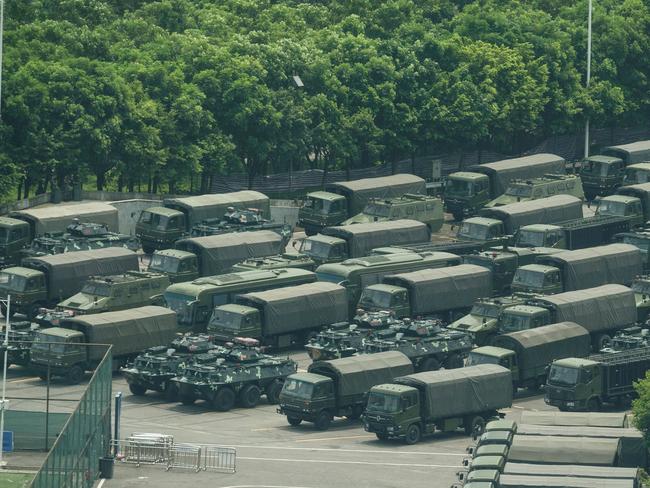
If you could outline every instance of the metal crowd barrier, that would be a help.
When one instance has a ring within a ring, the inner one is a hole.
[[[232,473],[236,472],[236,450],[233,448],[214,446],[203,446],[203,462],[202,469],[208,471],[206,470],[221,472]]]
[[[201,470],[201,458],[202,451],[201,446],[190,444],[177,444],[172,446],[170,460],[167,466],[167,471],[173,468],[192,469],[197,472]]]

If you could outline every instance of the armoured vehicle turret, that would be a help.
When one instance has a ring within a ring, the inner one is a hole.
[[[191,230],[191,237],[198,237],[223,234],[237,232],[259,230],[271,230],[282,236],[285,241],[285,246],[290,239],[293,231],[291,225],[272,221],[263,217],[262,212],[258,209],[228,207],[226,212],[222,218],[206,219],[194,225]]]
[[[267,401],[271,404],[277,403],[285,378],[297,371],[297,365],[292,359],[276,357],[261,353],[258,348],[259,342],[253,339],[243,338],[235,338],[230,349],[224,355],[197,356],[193,362],[185,366],[172,381],[178,390],[180,401],[186,405],[192,404],[198,399],[203,399],[212,407],[219,411],[227,411],[233,408],[236,403],[245,408],[251,408],[257,405],[262,394],[266,395]]]
[[[156,346],[145,351],[134,359],[134,361],[121,370],[129,386],[131,393],[138,396],[144,395],[148,390],[157,391],[163,393],[167,401],[178,401],[178,393],[176,384],[171,381],[185,365],[193,361],[199,355],[205,360],[212,360],[224,354],[228,350],[214,344],[211,337],[203,334],[197,335],[184,335],[175,339],[167,346]]]

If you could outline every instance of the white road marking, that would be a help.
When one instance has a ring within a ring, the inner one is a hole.
[[[14,380],[10,380],[9,383],[20,383],[32,381],[36,380],[40,380],[40,378],[36,377],[30,377],[28,378],[23,378]]]
[[[302,442],[313,442],[326,441],[344,439],[366,438],[368,439],[372,438],[373,439],[376,437],[373,435],[357,435],[353,436],[343,436],[337,437],[321,438],[317,438],[301,439],[294,441],[299,443]]]
[[[376,450],[350,449],[320,448],[313,448],[273,446],[253,445],[229,445],[229,447],[244,449],[259,449],[268,450],[268,449],[283,450],[321,451],[362,453],[385,454],[421,455],[432,456],[452,456],[467,457],[467,454],[453,453],[428,452],[414,451]]]
[[[103,484],[104,484],[105,480],[106,479],[102,478],[99,483],[97,487],[98,488],[102,488]]]
[[[238,460],[268,461],[277,462],[311,463],[338,464],[369,465],[377,466],[408,467],[420,467],[443,468],[449,468],[458,469],[459,465],[447,465],[425,464],[397,463],[364,462],[362,461],[346,461],[324,460],[306,460],[282,458],[271,458],[247,457],[237,456]]]

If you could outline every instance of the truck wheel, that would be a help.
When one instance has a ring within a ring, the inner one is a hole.
[[[143,243],[142,248],[143,252],[146,254],[152,254],[155,252],[155,248],[147,245],[145,245]]]
[[[376,436],[378,440],[388,440],[388,436],[386,434],[380,433],[376,433]]]
[[[166,387],[164,391],[164,393],[166,401],[170,402],[174,402],[178,400],[179,390],[178,392],[178,387],[173,383],[169,382]]]
[[[187,406],[192,405],[194,404],[196,400],[194,397],[188,396],[182,396],[181,395],[180,400],[182,404]]]
[[[587,411],[594,412],[596,412],[600,411],[600,407],[601,407],[599,400],[596,398],[592,398],[588,401],[587,406]]]
[[[47,381],[47,373],[42,373],[38,375],[39,379],[41,379],[43,381]]]
[[[478,437],[484,433],[486,423],[483,417],[479,416],[474,416],[470,422],[465,422],[465,434],[474,436]]]
[[[597,350],[599,351],[604,348],[608,346],[611,342],[611,337],[607,334],[603,334],[598,337],[597,342]]]
[[[452,213],[455,222],[462,222],[464,215],[461,211],[460,213],[456,212],[458,213]]]
[[[6,305],[2,304],[1,306],[0,304],[0,311],[5,318],[7,317],[7,309]],[[11,308],[10,309],[9,318],[13,317],[14,313],[15,315],[15,310]]]
[[[332,420],[332,416],[326,411],[321,411],[317,416],[314,423],[316,429],[324,431],[328,429]]]
[[[288,416],[287,418],[287,422],[292,426],[297,426],[301,424],[302,420],[301,418]]]
[[[434,358],[428,358],[423,360],[420,364],[420,371],[435,371],[440,369],[440,363]]]
[[[235,404],[236,396],[233,390],[227,387],[223,387],[218,390],[212,402],[213,407],[217,410],[223,412],[231,410]]]
[[[417,424],[413,424],[408,427],[405,438],[406,445],[411,445],[415,444],[420,441],[421,435],[421,429]]]
[[[239,394],[239,403],[242,407],[247,408],[252,408],[256,406],[259,402],[261,391],[257,385],[252,384],[244,386]]]
[[[145,394],[147,390],[144,386],[138,384],[132,383],[134,384],[129,384],[129,389],[133,395],[140,396],[146,395]]]
[[[33,304],[29,306],[26,316],[27,315],[28,320],[34,320],[39,313],[39,309],[41,308],[41,304]]]
[[[279,400],[279,396],[283,385],[278,381],[273,381],[266,389],[266,396],[268,404],[277,404]]]
[[[358,405],[354,407],[353,407],[352,411],[349,415],[345,416],[350,420],[358,420],[363,412],[363,408],[359,405]]]
[[[84,374],[83,370],[80,366],[76,365],[71,367],[66,375],[66,381],[70,384],[78,384],[82,381]]]
[[[452,354],[448,359],[446,363],[446,369],[455,369],[460,368],[464,366],[464,362],[462,357],[458,354]]]

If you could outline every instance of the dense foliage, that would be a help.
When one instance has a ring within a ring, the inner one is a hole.
[[[7,3],[0,160],[0,192],[15,186],[25,194],[92,178],[100,190],[110,182],[120,189],[177,190],[195,175],[194,190],[205,189],[214,172],[245,171],[250,175],[293,168],[359,167],[428,151],[481,147],[513,153],[546,136],[572,131],[583,124],[588,114],[597,126],[643,125],[650,120],[650,8],[645,0],[599,0],[595,2],[593,79],[589,91],[584,88],[587,1],[524,0],[317,0],[302,3],[290,0],[28,0]],[[296,87],[292,75],[299,75],[305,87]]]
[[[633,402],[632,408],[634,416],[634,425],[643,432],[646,439],[646,444],[650,445],[650,372],[646,373],[646,377],[635,384],[635,389],[638,395],[638,397]]]

